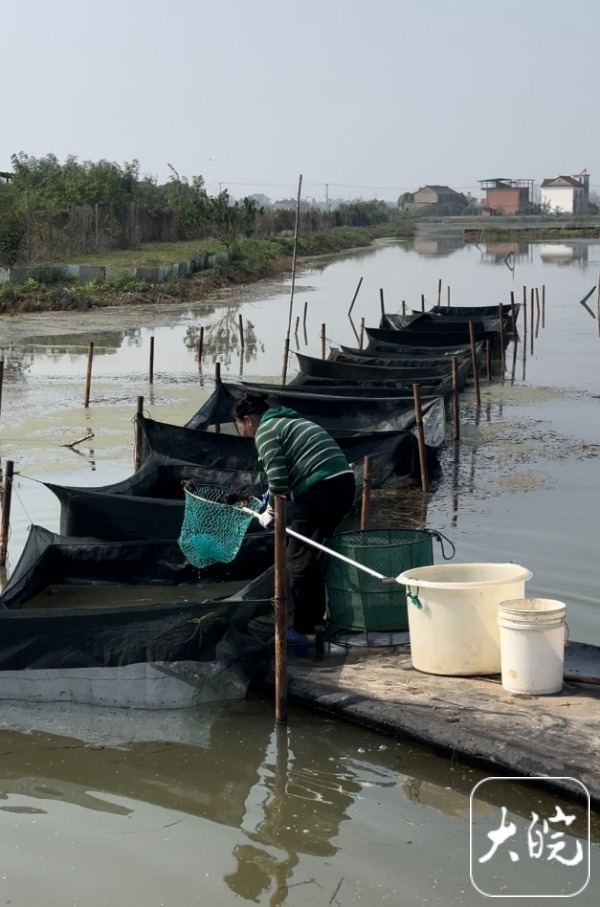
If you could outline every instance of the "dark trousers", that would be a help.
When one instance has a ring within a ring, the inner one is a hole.
[[[304,634],[315,632],[315,625],[324,624],[326,601],[324,577],[327,558],[332,556],[289,536],[286,555],[288,604],[294,615],[293,625],[296,630]],[[355,482],[353,473],[346,473],[316,484],[295,499],[293,519],[289,527],[307,538],[323,544],[332,536],[336,528],[352,507],[355,496]]]

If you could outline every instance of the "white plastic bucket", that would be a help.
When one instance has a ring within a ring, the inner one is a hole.
[[[535,695],[553,694],[561,691],[563,682],[566,629],[565,619],[566,605],[562,602],[549,599],[528,598],[503,601],[499,604],[498,621],[500,632],[502,685],[504,689],[513,693]]]
[[[418,671],[442,675],[471,675],[500,673],[501,669],[498,607],[500,602],[524,595],[524,583],[533,576],[528,569],[513,563],[454,563],[413,568],[405,571],[395,579],[407,587],[407,604],[412,664]]]

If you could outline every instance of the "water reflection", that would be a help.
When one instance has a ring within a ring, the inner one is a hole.
[[[58,816],[70,817],[65,846],[70,850],[73,840],[87,840],[102,864],[117,834],[125,851],[135,853],[137,828],[153,848],[165,839],[161,829],[183,827],[177,842],[178,857],[221,881],[212,903],[228,903],[227,894],[273,907],[298,903],[298,886],[314,885],[314,893],[327,893],[325,903],[356,903],[346,889],[356,880],[379,889],[376,903],[387,900],[400,872],[407,890],[420,897],[428,893],[432,859],[444,854],[460,869],[446,873],[448,892],[464,887],[471,790],[484,775],[419,748],[332,721],[315,719],[292,708],[288,726],[273,725],[272,705],[256,698],[223,711],[198,712],[175,719],[161,743],[161,715],[154,713],[142,720],[157,740],[111,743],[97,734],[92,742],[35,731],[25,735],[10,729],[0,731],[3,756],[0,792],[0,816],[52,817],[55,836],[61,832]],[[532,807],[541,815],[550,814],[557,802],[580,819],[583,810],[539,790],[508,781],[502,788],[488,786],[474,804],[474,817],[481,827],[492,827],[501,805],[518,817],[529,818]],[[134,710],[114,724],[135,737],[138,719]],[[209,854],[197,851],[199,835],[217,844]],[[174,878],[161,878],[162,885],[172,884],[180,866],[176,861],[170,868]],[[79,807],[81,814],[60,810],[58,803]],[[361,852],[361,840],[370,841],[373,853]],[[41,857],[29,846],[33,867]],[[66,730],[70,722],[64,711],[59,721]],[[119,874],[114,884],[127,884],[129,879]],[[344,897],[335,897],[345,879]],[[211,823],[206,828],[190,819]],[[158,828],[158,841],[150,835]],[[143,816],[147,829],[139,827]]]
[[[558,265],[562,267],[571,265],[575,265],[579,267],[588,265],[589,259],[589,255],[590,243],[581,241],[583,242],[555,243],[557,244],[543,243],[539,245],[539,253],[541,261],[545,263]]]

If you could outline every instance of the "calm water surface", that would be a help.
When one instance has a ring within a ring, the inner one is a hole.
[[[469,792],[482,775],[398,743],[294,711],[287,733],[274,731],[270,705],[254,699],[217,715],[176,716],[162,737],[159,716],[146,717],[138,735],[129,715],[129,733],[115,743],[111,736],[118,719],[95,717],[6,707],[0,733],[2,792],[0,830],[3,840],[2,894],[12,904],[233,904],[248,901],[267,904],[480,904],[484,900],[469,883]],[[369,326],[379,321],[381,288],[387,310],[436,303],[440,278],[443,302],[470,304],[521,301],[524,287],[545,287],[545,308],[507,351],[504,380],[482,385],[482,407],[465,394],[460,445],[446,444],[428,496],[413,487],[390,488],[375,497],[374,517],[398,525],[426,525],[450,536],[462,561],[518,560],[534,572],[526,593],[566,601],[571,637],[600,645],[598,606],[599,419],[598,322],[579,302],[598,281],[600,246],[593,243],[522,246],[494,249],[427,237],[411,247],[388,243],[303,270],[297,280],[290,347],[319,356],[322,324],[330,343],[354,344],[363,318]],[[224,374],[279,379],[289,315],[289,282],[265,283],[213,304],[0,319],[0,345],[7,363],[0,427],[0,457],[13,459],[18,473],[14,494],[8,570],[16,563],[31,521],[57,531],[59,514],[55,499],[35,480],[49,479],[67,484],[103,485],[131,474],[135,397],[144,394],[146,411],[156,419],[184,423],[210,392],[215,361],[222,362]],[[568,885],[573,880],[539,861],[504,857],[504,864],[494,862],[489,884]],[[520,834],[531,820],[531,803],[516,790],[510,796]],[[91,405],[86,411],[82,405],[88,341],[95,341]],[[500,825],[500,799],[476,809],[481,831]],[[155,337],[155,384],[147,383],[150,337]],[[552,815],[554,798],[536,793],[539,815]],[[199,369],[196,351],[199,327],[205,326],[203,361]],[[349,322],[347,311],[361,276],[363,281]],[[94,440],[66,448],[91,429]],[[238,328],[241,313],[245,332],[242,356]],[[586,891],[576,902],[596,903]],[[591,852],[597,873],[597,846]],[[292,355],[287,375],[296,371]]]

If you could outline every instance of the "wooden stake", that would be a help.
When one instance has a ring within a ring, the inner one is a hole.
[[[370,455],[366,455],[363,461],[363,482],[361,498],[361,511],[360,528],[362,532],[369,528],[370,516],[370,508],[372,480],[371,476],[372,466],[372,459]]]
[[[282,372],[282,384],[286,383],[288,361],[289,347],[292,319],[294,297],[296,276],[296,270],[297,250],[299,230],[301,196],[302,176],[300,173],[298,184],[295,223],[293,251],[291,288],[285,350]]]
[[[295,335],[297,338],[298,334],[299,327],[300,321],[300,317],[299,314],[296,318],[295,329]]]
[[[485,343],[486,353],[486,375],[488,383],[491,383],[492,374],[491,353],[491,347],[490,340],[486,339]]]
[[[141,419],[143,415],[144,397],[138,395],[137,402],[136,417],[134,423],[134,471],[139,471],[143,459],[143,446],[144,440]]]
[[[459,442],[460,438],[459,405],[458,372],[458,358],[453,356],[451,361],[452,369],[452,394],[453,414],[454,440]]]
[[[4,368],[4,361],[3,357],[0,361],[0,415],[1,417],[2,401],[3,386]]]
[[[534,288],[531,288],[530,309],[530,349],[531,355],[533,355],[534,349]]]
[[[421,483],[421,488],[425,493],[428,489],[428,479],[425,447],[423,422],[420,393],[420,385],[417,383],[413,383],[413,393],[415,413],[415,425],[417,437]]]
[[[438,282],[437,304],[439,307],[441,304],[442,284],[442,279],[439,279]]]
[[[523,286],[523,298],[522,302],[523,314],[523,322],[524,336],[527,332],[527,290],[526,286]]]
[[[283,366],[281,380],[281,384],[285,385],[286,381],[287,369],[287,364],[289,356],[290,339],[287,336],[284,343]]]
[[[402,300],[402,315],[405,315],[406,313],[406,304],[405,300]]]
[[[94,342],[89,342],[86,378],[84,400],[84,407],[89,407],[90,397],[90,392],[94,346]]]
[[[512,331],[512,335],[515,343],[516,343],[517,334],[516,313],[515,315],[516,310],[515,303],[514,291],[511,291],[510,294],[511,316]]]
[[[326,325],[323,323],[321,326],[321,358],[324,360],[326,357]]]
[[[381,287],[379,291],[380,297],[380,304],[382,318],[385,315],[384,293],[382,288]]]
[[[88,429],[86,434],[72,442],[60,446],[62,446],[73,449],[76,446],[84,441],[92,439],[95,435],[92,429]]]
[[[451,290],[450,285],[448,285],[447,290],[447,304],[449,308],[451,305]]]
[[[303,326],[306,331],[307,311],[308,303],[306,300],[304,304],[303,317]]]
[[[481,406],[481,400],[479,380],[478,367],[475,342],[475,338],[473,322],[469,321],[468,323],[469,327],[469,331],[471,352],[472,366],[474,385],[475,389],[477,406]]]
[[[365,322],[365,318],[363,316],[361,319],[360,331],[359,346],[359,348],[362,350],[364,346]]]
[[[358,284],[353,297],[348,311],[348,315],[352,314],[351,313],[357,297],[363,280],[363,276],[359,280]],[[306,307],[307,303],[305,303],[305,321],[306,319]]]
[[[504,373],[504,367],[505,345],[504,322],[504,316],[503,307],[500,303],[498,308],[499,326],[500,355],[502,367],[502,376]]]
[[[424,312],[425,312],[425,298],[424,294],[421,294],[421,311]]]
[[[203,353],[204,339],[204,326],[201,326],[199,331],[198,350],[198,361],[200,368],[201,366]]]
[[[217,386],[221,384],[222,383],[221,374],[221,364],[222,363],[218,362],[215,365],[215,385]]]
[[[545,327],[545,285],[542,285],[542,327]]]
[[[244,335],[243,324],[243,317],[241,313],[238,316],[239,329],[240,343],[240,353],[243,355],[245,347]]]
[[[536,286],[535,290],[536,308],[536,312],[537,318],[539,318],[541,313],[540,300],[539,294],[539,290]]]
[[[10,517],[14,463],[12,460],[6,460],[4,470],[2,494],[2,510],[0,524],[0,567],[4,567],[6,562],[10,523]]]
[[[154,369],[154,358],[155,340],[154,336],[151,336],[150,341],[149,367],[149,383],[153,385]]]
[[[284,496],[276,495],[274,501],[275,520],[274,533],[274,615],[275,637],[275,716],[277,721],[287,721],[287,615],[286,576],[286,500]]]

